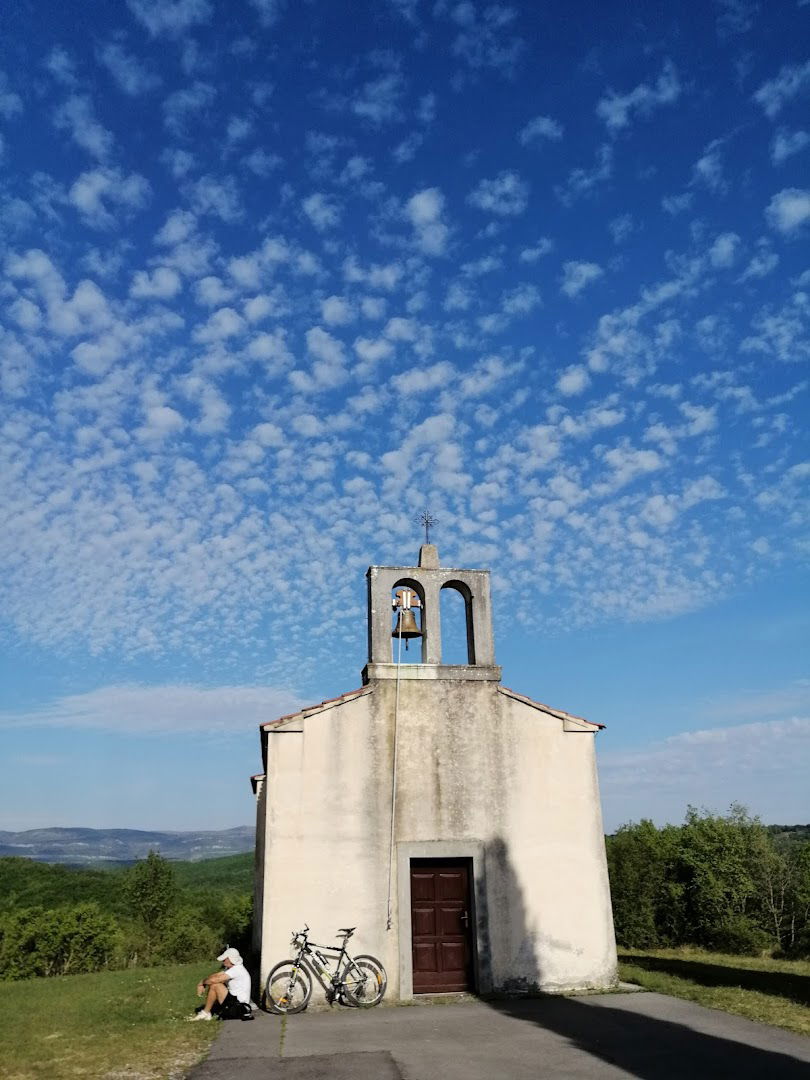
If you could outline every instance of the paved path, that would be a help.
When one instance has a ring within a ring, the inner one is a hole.
[[[652,992],[484,1003],[473,999],[464,1003],[381,1007],[366,1011],[339,1008],[284,1018],[259,1013],[251,1023],[225,1022],[207,1061],[192,1071],[191,1080],[406,1080],[616,1080],[633,1077],[654,1080],[807,1080],[810,1076],[810,1039]]]

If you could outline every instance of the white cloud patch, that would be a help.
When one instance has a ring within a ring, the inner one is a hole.
[[[229,224],[239,220],[243,214],[240,192],[236,181],[233,176],[215,177],[210,174],[199,178],[187,188],[194,212],[199,215],[210,214]]]
[[[274,25],[280,18],[286,6],[286,0],[249,0],[250,5],[256,12],[262,25],[268,27]]]
[[[363,85],[351,100],[350,107],[352,112],[361,119],[366,121],[376,128],[381,128],[404,118],[401,103],[405,88],[403,77],[397,72],[390,72]]]
[[[422,190],[413,195],[406,204],[406,214],[415,231],[417,244],[421,252],[434,257],[445,253],[449,232],[448,228],[441,219],[444,207],[444,198],[439,189],[434,187]]]
[[[709,252],[710,263],[716,268],[721,269],[732,267],[736,261],[741,244],[740,237],[734,233],[726,232],[716,238]]]
[[[578,395],[585,391],[590,384],[591,380],[587,370],[583,365],[572,365],[563,371],[557,381],[557,390],[565,396],[571,396]]]
[[[453,365],[446,361],[441,361],[429,367],[420,368],[398,374],[392,378],[391,385],[397,394],[408,395],[435,391],[447,389],[455,378],[456,373]]]
[[[291,690],[257,686],[224,686],[209,688],[181,685],[144,686],[116,685],[101,688],[81,694],[66,696],[35,710],[15,712],[6,710],[0,713],[0,728],[28,727],[102,731],[114,733],[157,736],[179,733],[191,735],[240,733],[287,714],[300,706],[300,699]]]
[[[760,9],[756,0],[714,0],[716,6],[720,9],[717,19],[717,29],[719,37],[723,39],[731,36],[745,33],[751,29],[755,22],[756,17]]]
[[[517,15],[515,9],[502,4],[491,4],[477,9],[472,0],[463,0],[450,6],[437,7],[437,12],[447,12],[458,30],[452,45],[452,52],[474,70],[493,68],[506,75],[511,75],[525,50],[525,41],[509,31]]]
[[[108,42],[99,48],[97,52],[98,59],[111,75],[121,91],[131,97],[137,97],[156,89],[160,84],[161,80],[147,65],[134,55],[128,52],[117,42]]]
[[[634,114],[646,120],[659,107],[672,104],[679,99],[681,87],[677,72],[671,61],[666,61],[663,70],[654,84],[641,83],[627,94],[622,95],[610,90],[597,104],[596,113],[603,120],[610,131],[616,132],[628,127]]]
[[[157,404],[148,406],[145,410],[144,424],[136,430],[136,436],[144,442],[154,444],[161,442],[172,435],[179,433],[187,425],[184,417],[175,409],[166,405]]]
[[[763,83],[753,96],[754,100],[760,105],[768,117],[772,118],[776,116],[788,102],[800,94],[810,90],[810,59],[803,64],[785,65],[774,78]]]
[[[324,231],[335,228],[340,223],[340,209],[336,201],[328,195],[319,192],[314,193],[303,200],[302,209],[309,220],[317,230]]]
[[[139,271],[135,273],[130,288],[130,296],[136,299],[157,299],[164,300],[174,298],[182,288],[182,281],[179,275],[175,270],[165,267],[158,267],[150,274],[145,271]]]
[[[524,146],[535,145],[547,140],[552,141],[558,141],[562,139],[564,131],[563,126],[557,121],[547,116],[537,116],[528,122],[518,133],[519,142]]]
[[[791,235],[795,233],[810,220],[810,190],[787,188],[773,196],[766,210],[766,217],[770,225],[779,232],[785,235]]]
[[[22,99],[19,94],[10,89],[6,75],[0,70],[0,117],[6,120],[13,120],[19,117],[23,111],[23,104]]]
[[[557,196],[564,205],[569,206],[579,198],[590,195],[601,185],[611,178],[613,171],[613,148],[608,144],[603,144],[597,152],[595,165],[590,169],[578,167],[571,170],[565,183],[554,188]]]
[[[195,341],[204,344],[219,342],[241,335],[247,327],[244,320],[239,313],[232,308],[227,306],[214,311],[204,325],[197,328],[194,332],[193,337]]]
[[[483,211],[504,217],[522,214],[527,208],[529,191],[527,183],[514,171],[503,171],[494,178],[481,180],[474,190],[468,195],[467,202]]]
[[[321,314],[323,321],[330,325],[346,325],[354,320],[355,314],[351,305],[345,297],[333,295],[328,297],[321,302]]]
[[[716,141],[709,145],[693,167],[693,182],[703,186],[716,193],[723,193],[726,189],[726,183],[723,168],[723,162],[720,150],[720,146]]]
[[[652,450],[638,450],[624,443],[619,446],[605,451],[602,458],[611,468],[614,472],[612,483],[617,487],[621,487],[630,483],[639,477],[662,468],[665,463],[658,453]]]
[[[794,155],[803,151],[810,143],[810,134],[803,130],[789,131],[781,128],[773,138],[771,146],[771,160],[776,165],[780,165]]]
[[[340,386],[348,377],[344,344],[320,327],[312,327],[306,333],[307,349],[314,362],[309,372],[299,369],[290,372],[289,378],[293,388],[303,393],[313,393],[322,392]]]
[[[111,168],[99,168],[80,175],[69,190],[68,199],[88,225],[95,228],[110,229],[116,224],[115,210],[136,210],[146,205],[152,192],[147,180],[138,174],[123,175],[120,170]]]
[[[216,91],[212,85],[198,81],[189,87],[175,91],[168,96],[163,103],[164,125],[169,132],[177,137],[185,134],[187,125],[195,118],[209,110],[216,96]]]
[[[688,731],[632,749],[611,751],[608,747],[599,747],[600,778],[608,831],[627,821],[651,818],[658,824],[682,822],[687,804],[702,806],[716,813],[725,813],[730,805],[743,799],[750,810],[768,821],[786,822],[801,821],[806,816],[805,777],[810,766],[810,716],[788,715],[783,718]]]
[[[95,117],[93,107],[89,97],[82,95],[71,95],[54,113],[54,122],[57,128],[68,132],[76,144],[100,161],[106,160],[112,152],[114,141],[112,133],[101,125]]]
[[[214,12],[210,0],[127,0],[127,5],[135,17],[149,32],[154,38],[161,35],[178,36],[194,26],[207,23]]]
[[[561,284],[561,291],[569,297],[573,298],[589,285],[603,276],[604,272],[600,266],[594,263],[573,261],[567,261],[563,267],[563,276]]]
[[[74,61],[68,52],[61,46],[55,46],[48,55],[44,62],[44,66],[58,83],[66,87],[74,88],[78,82]]]
[[[519,255],[519,260],[523,263],[533,263],[537,261],[554,250],[554,245],[550,238],[546,237],[542,237],[537,243],[522,249]]]

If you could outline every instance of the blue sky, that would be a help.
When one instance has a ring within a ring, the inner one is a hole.
[[[418,510],[430,505],[443,564],[492,568],[497,652],[508,687],[609,726],[597,739],[607,828],[642,817],[681,821],[687,802],[721,810],[737,799],[768,821],[809,821],[810,689],[807,667],[807,362],[810,357],[810,4],[805,0],[692,4],[385,0],[348,5],[274,0],[147,0],[65,6],[48,1],[7,5],[0,17],[0,499],[2,828],[68,825],[184,828],[229,826],[253,820],[247,776],[259,768],[258,722],[355,687],[365,658],[365,567],[413,562],[419,543]]]

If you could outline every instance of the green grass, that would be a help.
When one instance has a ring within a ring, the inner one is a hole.
[[[218,1023],[185,1023],[197,1003],[195,988],[197,981],[212,970],[211,963],[141,969],[0,983],[0,1058],[4,1080],[158,1080],[184,1077],[191,1066],[203,1058],[218,1029]]]
[[[733,956],[684,947],[676,949],[646,950],[619,949],[619,971],[621,980],[637,983],[649,990],[687,999],[706,1006],[810,1036],[810,962],[778,960],[768,958]]]

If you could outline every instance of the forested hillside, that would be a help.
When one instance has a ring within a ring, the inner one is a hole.
[[[18,857],[0,858],[0,979],[22,978],[34,975],[71,974],[110,968],[212,959],[228,944],[247,951],[251,941],[253,853],[194,863],[171,863],[154,853],[131,867],[99,870],[53,866]]]
[[[649,820],[624,826],[606,840],[617,941],[630,948],[653,948],[659,946],[695,945],[732,953],[772,953],[794,957],[810,957],[810,840],[807,836],[808,826],[764,826],[743,807],[734,805],[727,816],[716,816],[689,808],[684,825],[658,828]]]

